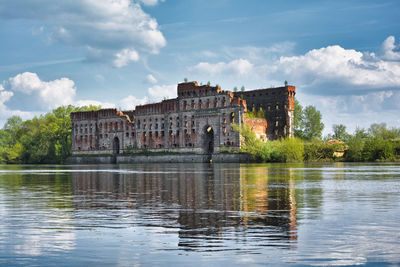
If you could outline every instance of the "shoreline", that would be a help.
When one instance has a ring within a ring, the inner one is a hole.
[[[251,154],[243,153],[217,153],[210,155],[206,154],[184,153],[181,154],[177,153],[158,153],[146,152],[148,153],[126,154],[122,154],[115,156],[111,154],[107,154],[95,155],[91,154],[85,155],[74,155],[67,158],[63,164],[67,165],[86,164],[120,164],[143,163],[209,163],[210,161],[214,163],[333,163],[337,162],[350,163],[371,163],[388,162],[399,163],[400,159],[381,160],[371,161],[346,161],[344,159],[339,158],[335,160],[329,159],[292,162],[262,162],[253,160]]]

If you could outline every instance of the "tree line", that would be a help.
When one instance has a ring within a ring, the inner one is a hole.
[[[8,119],[0,131],[0,162],[5,163],[53,163],[62,163],[67,157],[71,155],[71,130],[72,126],[69,113],[79,111],[88,111],[100,109],[100,106],[89,106],[77,107],[70,105],[60,107],[50,112],[30,120],[23,121],[20,116],[13,116]]]

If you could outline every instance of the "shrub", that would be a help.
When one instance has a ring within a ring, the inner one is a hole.
[[[382,160],[389,159],[393,159],[395,154],[394,148],[392,142],[389,140],[385,140],[381,138],[368,138],[365,142],[362,154],[363,154],[363,160],[367,161]]]
[[[302,140],[298,138],[287,138],[276,141],[279,142],[279,143],[277,151],[279,151],[279,158],[281,162],[296,162],[303,161],[304,157],[304,145]]]

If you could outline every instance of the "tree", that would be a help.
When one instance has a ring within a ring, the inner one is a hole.
[[[288,81],[286,79],[284,82],[285,87],[286,86],[288,86]]]
[[[238,90],[239,89],[235,86],[233,89],[234,92],[237,92]]]
[[[240,92],[244,92],[245,91],[245,87],[243,85],[240,90],[242,91]]]
[[[303,107],[302,107],[297,99],[295,99],[294,106],[294,126],[295,136],[298,137],[303,138],[303,132],[302,128],[303,122]]]
[[[342,124],[336,125],[335,123],[332,127],[333,132],[333,136],[332,137],[336,139],[347,140],[349,135],[348,134],[346,131],[346,126]]]
[[[315,138],[320,139],[322,135],[322,132],[324,128],[324,125],[321,120],[322,118],[321,114],[314,106],[310,105],[305,108],[303,112],[303,126],[304,138],[310,140]]]
[[[209,80],[207,83],[207,86],[210,86],[211,84],[211,82]]]
[[[8,130],[17,129],[22,127],[23,122],[21,118],[22,117],[17,116],[13,116],[9,118],[4,125],[3,129]]]
[[[188,82],[188,78],[185,77],[184,80],[185,84],[186,83]]]

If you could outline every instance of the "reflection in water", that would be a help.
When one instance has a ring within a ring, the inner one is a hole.
[[[140,214],[141,218],[148,218],[139,222],[144,226],[168,227],[172,229],[178,229],[179,246],[187,249],[204,248],[208,250],[228,248],[215,240],[224,240],[221,235],[228,234],[230,240],[259,247],[264,246],[276,246],[285,247],[297,238],[296,221],[296,206],[293,171],[282,174],[278,184],[275,180],[270,187],[268,183],[268,168],[262,167],[239,168],[232,165],[192,165],[182,164],[172,171],[166,171],[166,165],[148,166],[138,166],[143,171],[139,173],[103,173],[89,172],[72,174],[72,190],[74,198],[73,204],[76,209],[134,209]]]
[[[301,164],[177,164],[70,166],[10,166],[0,165],[0,265],[54,265],[58,266],[115,265],[174,265],[178,262],[182,265],[217,265],[270,264],[274,265],[291,264],[321,265],[358,264],[399,264],[400,229],[400,163],[363,164],[329,163],[305,165]]]

